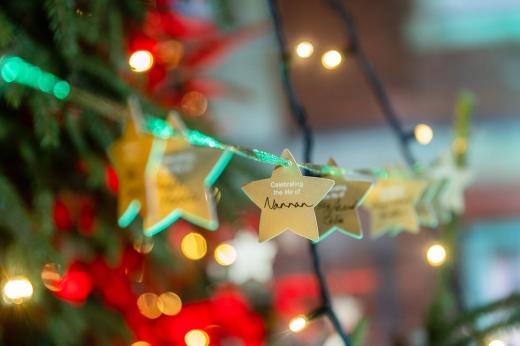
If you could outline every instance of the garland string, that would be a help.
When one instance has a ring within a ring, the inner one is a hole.
[[[71,85],[66,81],[52,74],[47,72],[17,56],[11,55],[2,55],[0,59],[0,80],[7,84],[19,84],[53,96],[58,100],[75,104],[93,111],[112,121],[118,121],[122,118],[129,115],[128,106],[119,103]],[[150,132],[156,136],[165,139],[171,136],[183,135],[193,145],[207,147],[229,151],[239,156],[256,161],[272,165],[290,166],[292,162],[274,154],[261,150],[223,143],[214,138],[199,131],[191,129],[180,132],[174,129],[161,117],[147,115],[144,130]],[[364,175],[384,178],[388,176],[389,172],[382,168],[354,169],[346,169],[339,167],[306,163],[297,163],[300,168],[316,175],[334,174],[343,175]]]

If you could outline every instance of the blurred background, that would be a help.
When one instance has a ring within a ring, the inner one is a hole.
[[[44,239],[61,255],[52,258],[50,249],[34,264],[24,266],[35,288],[35,305],[21,314],[2,305],[0,341],[4,344],[75,345],[78,340],[63,321],[83,312],[89,321],[70,323],[72,330],[95,335],[90,324],[106,312],[89,307],[99,301],[130,331],[120,338],[110,331],[104,343],[86,337],[86,344],[207,346],[206,341],[189,343],[182,332],[198,321],[237,327],[243,340],[235,336],[212,341],[211,345],[309,345],[342,346],[326,319],[315,319],[300,333],[289,332],[288,325],[292,317],[310,312],[319,302],[306,240],[287,232],[268,244],[251,246],[248,230],[257,230],[259,211],[247,199],[235,197],[240,187],[254,178],[269,176],[272,166],[239,159],[234,167],[239,173],[219,179],[223,209],[230,203],[233,210],[216,233],[210,233],[180,221],[155,238],[147,251],[138,226],[126,233],[115,228],[115,193],[110,179],[117,179],[104,153],[115,134],[97,142],[95,125],[84,131],[87,145],[104,158],[98,161],[78,149],[73,163],[53,167],[50,163],[72,157],[56,151],[44,152],[57,176],[77,176],[65,189],[53,182],[50,214],[56,234]],[[358,26],[362,45],[378,73],[405,128],[411,132],[418,123],[429,124],[434,138],[427,145],[411,142],[412,152],[424,165],[451,151],[455,107],[460,91],[472,92],[475,102],[467,151],[472,183],[465,193],[466,208],[458,223],[458,247],[446,255],[455,263],[456,289],[467,308],[480,306],[520,290],[520,25],[520,0],[402,0],[370,1],[345,1]],[[124,15],[118,19],[126,29],[119,58],[112,54],[113,41],[104,42],[103,34],[78,46],[100,58],[99,65],[89,65],[62,52],[57,59],[48,59],[15,39],[2,46],[2,54],[15,54],[75,84],[124,104],[125,96],[136,90],[163,109],[176,108],[192,128],[212,129],[212,134],[221,141],[278,154],[288,147],[298,161],[303,156],[302,136],[290,114],[280,75],[280,51],[273,32],[268,2],[256,0],[188,0],[180,1],[133,1],[142,7],[110,4]],[[344,168],[384,167],[405,164],[395,135],[387,124],[354,57],[348,51],[344,25],[324,0],[278,0],[290,57],[292,79],[315,133],[314,161],[324,165],[331,156]],[[318,244],[322,262],[342,325],[350,331],[364,319],[369,324],[364,345],[428,345],[428,331],[425,325],[439,281],[439,268],[429,265],[425,254],[430,245],[439,239],[439,231],[425,228],[418,235],[405,232],[395,236],[357,240],[336,232]],[[19,4],[0,4],[0,29],[4,18],[43,46],[64,39],[51,36],[55,26],[33,20],[46,10],[25,0]],[[13,139],[16,127],[2,133],[2,171],[19,187],[21,199],[32,200],[24,182],[33,181],[21,172],[22,159],[9,152],[24,146]],[[136,50],[159,46],[155,40],[169,43],[170,56],[158,59],[152,70],[140,75],[128,70],[128,58]],[[154,318],[155,305],[140,293],[170,291],[178,292],[187,308],[176,317],[161,310]],[[247,254],[239,269],[224,271],[212,257],[211,249],[226,241]],[[6,82],[0,88],[7,100],[1,108],[5,123],[21,123],[14,117],[34,111],[30,93],[23,94],[15,107]],[[210,253],[202,262],[193,263],[180,244],[194,230],[208,238]],[[10,272],[8,254],[24,254],[28,245],[7,230],[2,236],[2,276]],[[70,119],[95,119],[73,101],[58,113],[59,129],[70,131]],[[520,345],[520,333],[513,328],[481,341],[488,346]],[[96,230],[63,223],[63,212],[81,216],[85,199]],[[67,272],[87,273],[91,279],[68,278],[77,285],[65,292],[49,283],[48,274],[59,278]],[[98,18],[88,2],[76,1],[68,10],[87,21]],[[325,69],[322,55],[331,50],[341,51],[341,59]],[[77,197],[78,182],[77,177],[86,181],[90,195]],[[150,12],[143,26],[124,16],[140,12],[141,17]],[[125,86],[110,86],[111,75],[119,76]],[[200,50],[189,50],[203,38],[211,37]],[[73,147],[66,134],[59,151]],[[124,310],[139,296],[139,309]],[[248,300],[227,295],[236,288]],[[38,32],[35,25],[44,24],[50,32]],[[157,110],[144,101],[145,114]],[[101,170],[99,181],[93,178],[94,166]],[[105,127],[116,134],[119,128],[112,124]],[[298,52],[296,47],[303,42],[311,43]],[[219,28],[216,36],[208,22]],[[7,202],[0,207],[8,215]],[[72,303],[70,310],[58,304]],[[261,335],[252,342],[246,336]],[[42,281],[47,290],[34,283]],[[26,329],[36,332],[22,335]],[[365,212],[361,221],[367,225]]]
[[[456,98],[460,90],[469,90],[476,96],[476,102],[468,152],[470,169],[475,179],[466,193],[466,210],[464,214],[459,268],[465,297],[468,304],[478,305],[519,290],[520,200],[520,122],[518,96],[520,82],[516,77],[520,62],[520,2],[513,0],[484,1],[446,0],[394,0],[390,1],[348,1],[360,31],[361,43],[380,76],[402,121],[410,129],[420,122],[432,126],[434,137],[429,145],[414,144],[413,151],[421,162],[428,162],[449,149]],[[293,52],[301,41],[313,43],[314,53],[308,58],[294,58],[292,67],[293,79],[316,134],[315,161],[324,164],[332,155],[342,166],[359,168],[403,163],[397,140],[385,120],[354,58],[346,53],[340,66],[332,70],[325,69],[321,62],[321,55],[331,49],[343,50],[346,46],[344,27],[338,17],[324,2],[308,0],[279,1],[288,43]],[[370,335],[367,345],[413,344],[412,338],[421,338],[421,328],[434,290],[433,279],[436,269],[428,266],[424,254],[429,245],[437,236],[434,230],[424,230],[418,235],[404,233],[394,238],[351,240],[336,232],[320,244],[324,264],[336,295],[355,298],[363,314],[369,315]],[[215,72],[217,76],[244,86],[245,100],[238,102],[227,100],[215,101],[210,109],[216,119],[219,132],[238,143],[277,152],[286,147],[294,151],[295,157],[301,158],[302,138],[289,114],[278,70],[278,48],[273,33],[269,32],[234,55]],[[295,240],[297,250],[290,252],[281,246],[274,266],[276,276],[297,274],[310,268],[305,241]],[[270,20],[267,4],[256,1],[235,1],[233,8],[239,21]],[[299,343],[310,337],[304,334]],[[520,344],[519,338],[509,343]],[[307,344],[319,344],[313,340]]]

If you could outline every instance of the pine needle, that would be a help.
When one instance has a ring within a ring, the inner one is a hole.
[[[68,0],[45,0],[45,6],[50,23],[50,27],[54,34],[54,37],[60,48],[62,55],[72,62],[72,58],[78,54],[78,48],[76,34],[77,29],[72,6],[72,1]]]

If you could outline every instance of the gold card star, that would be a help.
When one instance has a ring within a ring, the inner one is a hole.
[[[419,180],[406,180],[398,178],[379,179],[374,187],[367,196],[363,204],[368,210],[370,214],[371,226],[371,234],[374,238],[380,236],[387,232],[408,231],[413,233],[417,233],[419,229],[419,223],[418,216],[415,209],[415,205],[426,186],[426,182]]]
[[[286,148],[281,156],[292,163],[288,166],[276,166],[273,172],[271,178],[254,181],[245,185],[241,188],[246,194],[261,210],[259,233],[260,243],[269,240],[287,230],[314,241],[319,240],[319,234],[315,211],[317,205],[334,186],[334,181],[330,179],[304,176],[301,173],[297,163],[290,152]]]
[[[316,214],[320,239],[321,240],[325,238],[336,230],[353,237],[359,239],[363,238],[363,233],[358,214],[356,209],[360,205],[367,194],[373,183],[369,181],[353,180],[346,180],[343,176],[335,174],[329,174],[324,177],[334,180],[335,184],[332,189],[318,205],[316,208]],[[336,162],[331,158],[327,165],[337,167]]]
[[[217,230],[218,222],[214,197],[210,188],[218,178],[231,158],[231,152],[208,148],[193,147],[183,135],[174,135],[166,140],[161,151],[151,165],[150,173],[146,180],[148,209],[144,221],[145,234],[151,236],[163,230],[180,218],[184,219],[192,223],[209,230]],[[184,127],[177,118],[170,117],[169,121],[175,130],[182,134]]]
[[[126,227],[132,222],[139,212],[146,213],[145,176],[145,172],[153,146],[155,142],[155,136],[141,132],[136,119],[130,118],[127,122],[123,136],[116,141],[109,149],[109,153],[119,180],[118,199],[118,223],[120,227]]]

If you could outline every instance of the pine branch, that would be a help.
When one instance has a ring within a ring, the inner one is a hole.
[[[121,68],[126,62],[124,58],[124,49],[123,51],[124,43],[123,18],[119,12],[112,10],[108,15],[108,36],[107,34],[110,59],[112,64],[118,68]]]
[[[82,13],[81,15],[77,17],[77,21],[78,27],[77,26],[78,37],[79,37],[89,43],[96,43],[104,37],[100,34],[104,30],[103,21],[105,17],[108,6],[108,0],[90,0],[88,4],[89,6],[86,13]],[[107,11],[110,13],[110,10]]]
[[[509,296],[490,303],[486,305],[467,311],[462,314],[452,323],[450,323],[450,328],[446,331],[446,335],[453,333],[456,329],[470,323],[475,323],[476,320],[482,317],[487,314],[489,314],[501,309],[507,309],[520,306],[520,293],[515,292]]]
[[[101,159],[94,155],[90,154],[84,158],[88,168],[88,176],[86,182],[87,187],[93,189],[99,188],[104,186],[105,178],[105,166]]]
[[[5,49],[11,42],[13,38],[13,31],[14,31],[13,27],[7,17],[1,12],[0,13],[0,49]]]
[[[78,48],[76,34],[76,24],[75,17],[72,6],[72,1],[68,0],[45,0],[45,6],[50,23],[50,27],[53,31],[55,39],[61,49],[62,55],[68,59],[71,63],[73,62],[72,58],[76,56],[78,52]]]
[[[139,0],[128,0],[126,1],[115,2],[120,8],[122,15],[127,18],[131,18],[137,22],[141,22],[144,18],[146,11],[146,5],[147,1]]]
[[[102,150],[106,150],[110,144],[114,141],[114,135],[113,133],[104,121],[90,111],[84,111],[82,118],[82,125],[90,136],[99,146]]]
[[[57,147],[59,144],[59,126],[55,115],[51,113],[52,111],[51,103],[49,98],[39,95],[33,95],[29,101],[30,108],[33,116],[35,133],[40,139],[41,146],[45,148],[52,147]]]
[[[468,338],[478,338],[483,332],[478,330],[477,325],[478,320],[490,314],[508,313],[508,315],[520,313],[520,293],[514,293],[509,296],[463,313],[456,319],[449,323],[444,322],[435,329],[435,337],[431,341],[441,345],[451,345],[450,340],[451,340],[462,331],[469,335]],[[516,309],[517,310],[509,311],[512,309]],[[458,345],[458,341],[454,343]]]
[[[87,145],[85,142],[82,129],[80,125],[80,117],[78,113],[72,110],[69,110],[66,115],[65,120],[65,128],[69,137],[71,140],[75,148],[80,154],[84,154],[88,152]]]
[[[47,189],[41,189],[43,190],[36,191],[33,198],[33,207],[35,211],[35,214],[38,225],[38,230],[47,236],[51,235],[54,229],[54,224],[52,216],[53,206],[54,199],[52,193]]]
[[[9,87],[4,90],[3,93],[4,98],[6,101],[8,105],[14,109],[18,109],[21,105],[22,100],[25,92],[25,90],[22,86],[18,85],[9,85]]]
[[[511,328],[520,326],[520,309],[514,312],[516,313],[511,314],[506,317],[499,319],[499,321],[493,324],[492,324],[481,330],[477,331],[471,335],[463,337],[456,341],[451,343],[446,344],[449,346],[463,346],[470,345],[474,342],[480,345],[483,345],[487,339],[493,335],[510,329]]]
[[[14,185],[4,176],[0,174],[0,225],[11,233],[15,239],[27,239],[30,235],[31,227],[30,222],[30,218],[23,201]]]
[[[41,67],[47,66],[49,61],[54,61],[50,58],[52,54],[48,47],[43,45],[29,37],[24,31],[20,30],[20,26],[17,24],[16,20],[8,16],[0,11],[0,37],[3,25],[6,29],[5,30],[10,32],[10,42],[3,48],[0,44],[0,49],[4,49],[8,50],[8,53],[21,56],[30,59],[31,62]]]
[[[80,70],[97,78],[101,81],[103,85],[113,92],[121,99],[126,99],[132,92],[132,88],[125,83],[117,74],[114,70],[107,66],[107,63],[94,56],[87,56],[85,55],[76,57],[77,68]]]

